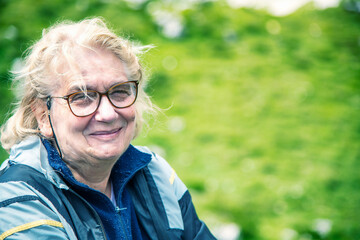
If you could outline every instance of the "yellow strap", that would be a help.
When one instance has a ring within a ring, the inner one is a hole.
[[[172,185],[174,182],[176,175],[175,171],[173,168],[172,171],[171,175],[169,179],[170,184]]]
[[[43,225],[48,225],[57,227],[62,228],[64,228],[62,223],[57,221],[51,220],[39,220],[37,221],[36,221],[24,224],[13,228],[5,232],[0,235],[0,240],[2,240],[11,235],[18,232],[26,230]]]

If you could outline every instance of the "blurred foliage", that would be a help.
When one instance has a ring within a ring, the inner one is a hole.
[[[269,15],[265,12],[248,9],[232,9],[224,2],[165,1],[65,0],[40,1],[22,0],[0,0],[0,61],[1,121],[5,119],[12,100],[9,71],[28,46],[41,37],[41,30],[62,19],[78,20],[92,16],[102,16],[117,32],[143,44],[153,44],[158,46],[143,59],[145,67],[151,71],[151,80],[147,89],[156,104],[167,110],[151,121],[150,126],[135,143],[149,146],[166,157],[189,188],[200,216],[213,230],[225,223],[235,223],[241,228],[241,239],[358,239],[360,235],[359,211],[360,193],[360,123],[360,15],[340,7],[318,11],[310,3],[290,16],[280,18]],[[6,153],[2,152],[1,159],[6,159]]]

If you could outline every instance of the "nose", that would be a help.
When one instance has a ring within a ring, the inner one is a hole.
[[[104,95],[102,95],[100,100],[100,104],[96,112],[95,113],[95,120],[102,122],[110,122],[117,118],[117,113],[114,106],[110,103],[109,99]]]

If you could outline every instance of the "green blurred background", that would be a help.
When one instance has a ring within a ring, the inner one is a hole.
[[[142,60],[151,77],[147,91],[158,106],[167,110],[153,119],[134,144],[149,146],[167,159],[191,191],[199,215],[220,239],[303,239],[360,239],[360,110],[360,16],[356,9],[356,1],[342,2],[338,7],[319,10],[309,3],[288,16],[280,17],[272,16],[264,10],[245,8],[232,8],[224,1],[174,1],[67,0],[0,0],[0,122],[4,121],[12,105],[13,95],[10,91],[11,82],[9,71],[17,67],[24,52],[34,41],[40,38],[42,29],[64,19],[77,20],[92,16],[102,16],[117,33],[144,44],[153,44],[157,47],[149,52]],[[2,150],[0,162],[7,158],[7,153]]]

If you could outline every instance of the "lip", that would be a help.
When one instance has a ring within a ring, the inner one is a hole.
[[[120,132],[122,128],[115,128],[117,129],[107,130],[103,130],[95,131],[90,134],[90,136],[99,139],[106,140],[110,140],[116,137]]]

